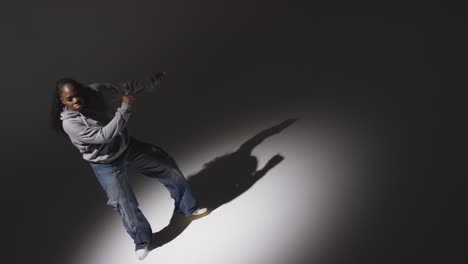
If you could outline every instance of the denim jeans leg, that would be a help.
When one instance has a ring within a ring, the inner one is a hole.
[[[172,157],[171,157],[160,148],[151,144],[139,141],[140,140],[133,139],[131,141],[130,152],[127,158],[128,166],[140,173],[151,178],[157,179],[161,183],[167,188],[171,196],[174,200],[175,212],[186,216],[191,214],[198,208],[198,204],[185,177]]]
[[[152,234],[151,227],[146,218],[138,207],[139,205],[130,184],[129,185],[125,163],[121,158],[120,160],[107,164],[96,164],[90,163],[100,183],[107,195],[108,199],[107,204],[120,214],[124,226],[126,231],[134,241],[135,245],[135,250],[141,248],[150,243]]]

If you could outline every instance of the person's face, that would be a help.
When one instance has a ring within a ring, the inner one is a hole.
[[[84,96],[80,93],[79,89],[75,88],[72,84],[66,84],[62,87],[62,91],[60,96],[61,100],[62,103],[70,110],[79,111],[84,109],[86,104]]]

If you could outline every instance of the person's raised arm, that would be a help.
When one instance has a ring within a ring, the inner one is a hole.
[[[152,74],[146,78],[144,79],[137,80],[133,80],[122,82],[119,83],[119,85],[129,92],[130,95],[135,95],[139,94],[143,92],[151,92],[159,85],[161,80],[166,77],[166,72],[157,72],[159,73]]]
[[[70,137],[87,144],[102,144],[110,142],[126,125],[129,119],[131,112],[131,106],[135,100],[134,96],[129,95],[126,93],[122,98],[122,104],[117,110],[112,120],[106,125],[102,127],[87,127],[84,123],[74,120],[63,120],[63,127],[65,131]]]

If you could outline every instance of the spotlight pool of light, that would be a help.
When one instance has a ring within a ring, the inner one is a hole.
[[[113,212],[100,217],[94,226],[90,227],[89,233],[83,235],[75,252],[68,263],[85,264],[161,263],[179,264],[191,263],[218,264],[237,264],[241,263],[272,264],[294,263],[319,251],[328,235],[338,228],[339,219],[345,216],[352,203],[349,196],[354,184],[349,176],[355,168],[355,150],[353,145],[356,139],[352,132],[344,130],[332,122],[311,121],[306,118],[296,122],[278,134],[267,138],[252,151],[251,155],[258,159],[257,169],[261,169],[274,155],[279,154],[285,158],[246,191],[231,201],[218,207],[207,216],[194,221],[182,232],[171,241],[151,251],[147,258],[141,262],[137,260],[134,254],[132,241],[123,228],[120,218]],[[182,170],[189,178],[202,169],[203,165],[214,158],[236,150],[242,143],[262,130],[278,123],[270,119],[237,127],[238,134],[230,132],[229,137],[220,132],[218,137],[207,139],[197,139],[198,144],[192,146],[185,152],[178,155],[178,162]],[[141,177],[142,183],[135,190],[141,209],[153,227],[153,233],[162,229],[169,224],[173,207],[173,202],[167,190],[155,180]]]

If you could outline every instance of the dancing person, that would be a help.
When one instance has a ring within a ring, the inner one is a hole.
[[[107,204],[119,213],[126,231],[134,241],[137,258],[141,260],[147,256],[152,235],[151,227],[141,210],[127,176],[127,169],[133,170],[151,178],[155,178],[165,186],[174,200],[174,213],[188,217],[201,215],[206,213],[207,209],[199,206],[191,191],[189,184],[173,158],[161,148],[152,144],[138,140],[129,134],[126,127],[132,112],[132,108],[138,94],[152,92],[162,79],[166,76],[166,72],[159,72],[146,79],[114,83],[108,83],[100,82],[87,85],[70,78],[62,78],[57,80],[55,89],[53,93],[53,105],[51,109],[52,119],[52,130],[68,138],[81,154],[83,159],[89,163],[108,198]]]

